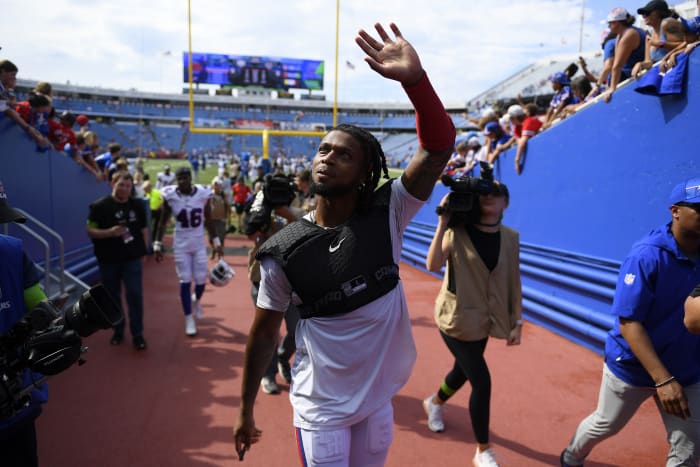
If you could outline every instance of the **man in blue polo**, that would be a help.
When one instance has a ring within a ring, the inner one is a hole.
[[[700,336],[689,333],[684,324],[684,303],[689,294],[700,281],[700,176],[674,186],[670,199],[671,222],[656,229],[635,244],[621,267],[613,303],[613,311],[617,320],[606,341],[603,375],[597,410],[581,422],[572,440],[561,456],[561,466],[579,466],[597,443],[621,430],[643,402],[651,396],[655,399],[666,430],[670,446],[666,466],[697,466],[700,454],[700,342]]]

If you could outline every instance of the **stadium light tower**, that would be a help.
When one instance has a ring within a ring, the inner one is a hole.
[[[188,74],[189,96],[189,129],[190,133],[212,134],[262,135],[262,143],[263,157],[269,157],[269,135],[290,136],[324,136],[326,131],[309,131],[297,130],[293,131],[281,130],[271,130],[265,129],[261,130],[228,128],[220,129],[212,128],[196,127],[194,123],[194,102],[193,79],[192,46],[191,7],[191,0],[187,0],[188,42]],[[337,96],[338,74],[338,52],[339,30],[339,20],[340,0],[336,0],[336,31],[335,62],[335,76],[333,110],[333,125],[337,125]]]

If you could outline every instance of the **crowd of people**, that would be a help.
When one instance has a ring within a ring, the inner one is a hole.
[[[507,149],[517,145],[513,162],[516,173],[521,174],[523,170],[528,141],[538,133],[551,127],[554,123],[572,115],[586,104],[599,96],[605,102],[609,102],[620,83],[631,78],[641,78],[655,63],[659,64],[659,73],[666,73],[675,66],[680,54],[690,54],[700,42],[700,16],[692,18],[682,18],[663,0],[652,0],[636,11],[644,19],[645,27],[635,26],[636,18],[623,7],[612,8],[605,20],[608,26],[604,32],[601,46],[603,50],[603,62],[601,72],[597,76],[591,72],[585,59],[580,56],[578,65],[572,62],[565,70],[556,72],[549,77],[553,95],[546,109],[541,109],[533,102],[526,103],[519,95],[516,102],[502,110],[497,106],[486,106],[480,110],[480,115],[470,118],[471,122],[479,127],[483,134],[469,133],[455,147],[453,155],[446,168],[445,173],[454,177],[473,176],[478,175],[479,162],[497,163],[500,155]],[[583,74],[576,76],[580,68]]]

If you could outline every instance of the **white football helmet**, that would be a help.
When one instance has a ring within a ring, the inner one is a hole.
[[[209,273],[209,277],[211,284],[218,287],[222,287],[229,283],[231,279],[235,276],[235,271],[230,266],[224,259],[220,259],[211,269]]]

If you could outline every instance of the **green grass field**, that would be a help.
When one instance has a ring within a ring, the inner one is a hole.
[[[151,182],[155,184],[157,173],[162,172],[165,165],[170,165],[172,174],[180,167],[185,166],[192,168],[189,161],[181,159],[146,159],[144,166],[144,170],[149,176]],[[217,175],[218,170],[218,166],[215,162],[214,164],[209,164],[204,171],[200,170],[198,183],[205,185],[209,185],[212,179]]]

